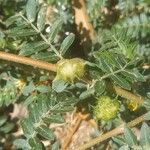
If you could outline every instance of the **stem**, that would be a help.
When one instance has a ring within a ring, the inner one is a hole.
[[[118,95],[126,99],[135,101],[136,103],[141,104],[144,102],[144,98],[143,97],[139,95],[139,96],[134,94],[129,91],[123,89],[118,86],[113,85],[110,81],[106,81],[106,83],[107,89],[111,91],[116,93]]]
[[[14,54],[10,54],[5,52],[1,52],[0,50],[0,59],[1,59],[14,62],[23,64],[28,65],[29,65],[40,68],[47,70],[56,72],[56,66],[57,65],[46,62],[38,60],[33,60],[35,59],[25,57],[23,56],[19,56]]]
[[[113,91],[115,91],[118,95],[127,99],[132,100],[138,103],[143,103],[144,102],[144,98],[142,96],[138,96],[132,93],[117,86],[113,86],[112,89],[113,87]]]
[[[124,132],[124,128],[125,124],[124,123],[122,124],[118,127],[104,134],[99,136],[96,138],[91,140],[87,143],[77,148],[76,150],[85,150],[95,145],[108,139],[119,134],[122,134]],[[139,124],[140,123],[144,121],[144,118],[145,114],[141,116],[128,123],[127,124],[126,126],[130,128],[134,127],[134,126]]]
[[[33,29],[38,33],[39,33],[41,37],[45,42],[45,43],[49,45],[56,55],[61,59],[63,58],[60,54],[55,48],[46,38],[34,24],[33,24],[26,18],[20,13],[19,15],[29,24],[30,24]]]
[[[53,64],[46,62],[38,60],[33,60],[35,59],[25,57],[23,56],[19,56],[14,54],[10,54],[5,52],[0,51],[0,59],[1,59],[14,62],[23,64],[28,65],[29,65],[43,69],[51,71],[56,72],[56,66],[57,65]],[[143,103],[144,101],[144,99],[140,96],[138,96],[132,93],[117,86],[111,86],[110,87],[111,83],[106,84],[108,85],[107,87],[111,90],[115,92],[120,96],[125,97],[123,98],[129,99],[129,98],[137,102],[138,103]]]

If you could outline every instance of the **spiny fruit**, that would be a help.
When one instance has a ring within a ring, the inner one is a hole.
[[[62,80],[73,83],[75,79],[79,79],[83,77],[85,73],[85,67],[86,61],[82,60],[84,59],[76,58],[72,58],[74,59],[64,59],[60,60],[57,64],[57,74],[54,80]]]
[[[118,112],[120,108],[120,104],[118,100],[116,99],[111,99],[111,98],[107,96],[103,96],[97,99],[97,103],[93,110],[94,112],[94,114],[97,120],[103,120],[107,121],[111,119],[116,117]]]

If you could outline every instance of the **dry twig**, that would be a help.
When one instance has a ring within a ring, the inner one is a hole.
[[[75,132],[77,131],[83,119],[84,120],[90,115],[88,114],[81,114],[80,111],[77,115],[77,119],[78,118],[75,124],[75,126],[71,127],[70,133],[65,137],[64,141],[64,145],[62,145],[62,150],[66,150],[66,149],[69,145]]]

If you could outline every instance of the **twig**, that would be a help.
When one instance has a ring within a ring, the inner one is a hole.
[[[119,134],[122,134],[124,132],[124,128],[125,124],[124,123],[122,124],[118,127],[104,134],[99,136],[96,138],[91,140],[87,143],[77,148],[76,150],[85,150],[95,145],[108,139]],[[144,116],[145,114],[141,116],[128,123],[127,124],[126,126],[130,128],[134,127],[134,126],[139,124],[140,123],[144,121]]]
[[[71,133],[69,133],[68,137],[67,135],[64,141],[64,145],[62,145],[62,150],[66,150],[66,149],[69,145],[72,139],[72,137],[74,134],[78,129],[82,121],[82,120],[86,119],[89,115],[89,114],[84,115],[80,113],[79,112],[77,118],[78,116],[78,118],[75,124],[75,125],[71,131]]]
[[[120,96],[129,100],[132,100],[138,103],[143,103],[144,102],[144,98],[142,96],[138,96],[132,93],[117,86],[113,86],[112,89],[113,87],[113,91],[114,91]]]
[[[0,51],[0,59],[1,59],[14,62],[23,64],[28,65],[29,65],[43,69],[56,72],[56,66],[57,65],[53,64],[46,62],[38,60],[35,60],[31,58],[23,57],[25,56],[20,56],[13,54],[8,53]]]
[[[138,95],[136,95],[132,93],[131,92],[121,88],[118,86],[113,85],[111,82],[106,81],[106,83],[107,89],[111,91],[116,93],[118,95],[128,100],[130,100],[134,101],[139,104],[142,104],[144,102],[144,98],[142,96]]]
[[[72,137],[79,127],[82,121],[82,120],[80,117],[76,122],[75,126],[74,127],[71,131],[71,133],[67,136],[66,137],[64,141],[64,145],[62,145],[62,150],[66,150],[66,149],[70,143],[70,142],[72,138]]]

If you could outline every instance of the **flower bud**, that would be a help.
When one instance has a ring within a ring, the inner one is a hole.
[[[94,114],[97,120],[103,120],[107,121],[111,119],[116,117],[120,107],[120,104],[118,100],[116,99],[111,99],[111,98],[107,96],[104,96],[100,97],[97,101],[97,103],[95,107],[94,108]]]
[[[18,88],[20,90],[24,89],[23,88],[26,84],[26,82],[22,79],[15,79],[15,83],[14,81],[16,88]]]
[[[85,73],[85,67],[86,61],[82,60],[84,59],[76,58],[72,58],[74,59],[66,59],[60,60],[57,64],[57,74],[54,80],[63,80],[68,82],[72,82],[73,83],[75,79],[79,79],[83,77]]]
[[[139,105],[138,103],[132,100],[128,100],[127,102],[127,106],[130,111],[136,111],[138,109]]]

